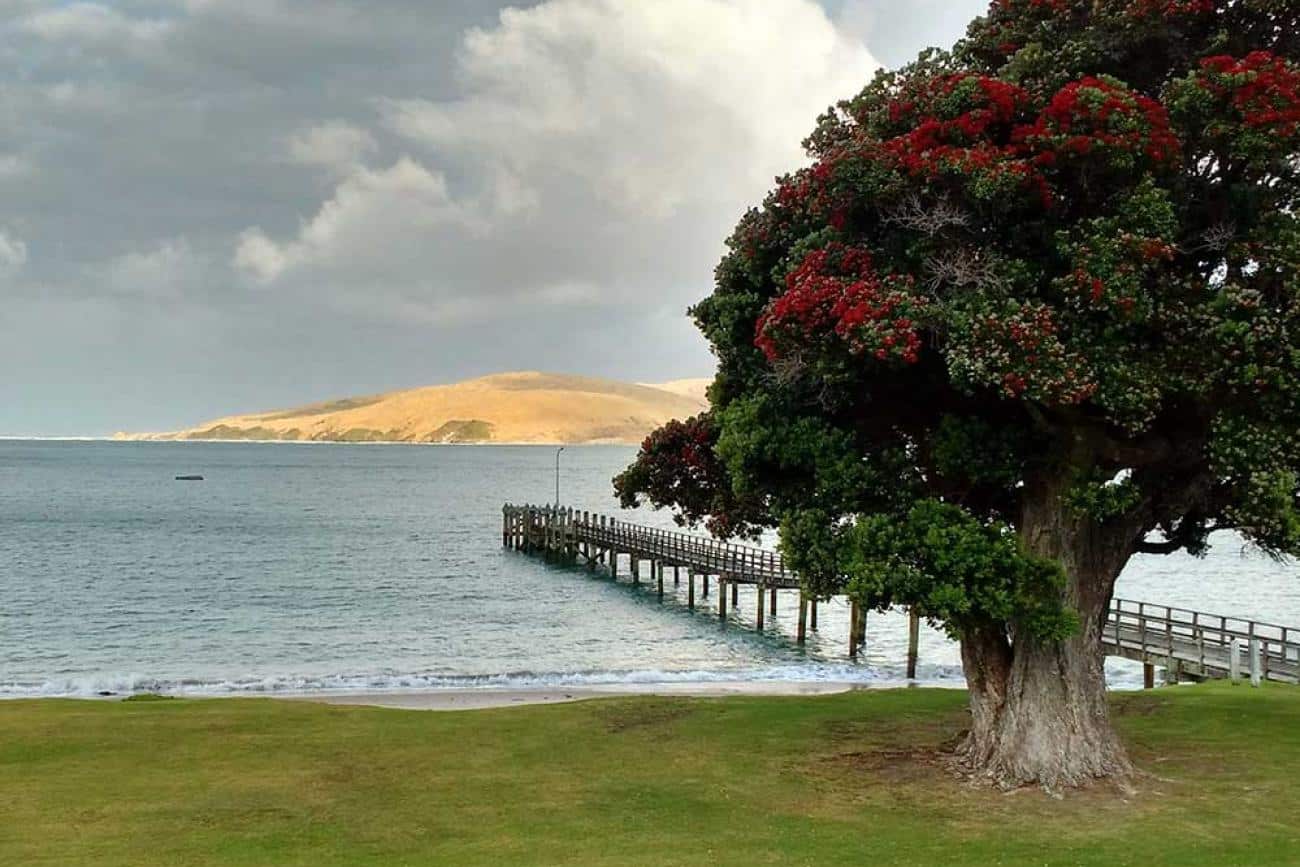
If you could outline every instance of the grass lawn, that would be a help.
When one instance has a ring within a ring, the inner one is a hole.
[[[817,864],[1300,865],[1300,688],[1215,684],[1114,696],[1116,719],[1146,776],[1134,798],[1096,790],[1055,800],[1035,790],[1005,794],[961,785],[933,763],[931,752],[963,726],[964,693],[945,690],[875,691],[819,698],[613,699],[566,705],[449,713],[352,708],[252,699],[109,703],[53,700],[0,702],[0,865],[188,865]]]

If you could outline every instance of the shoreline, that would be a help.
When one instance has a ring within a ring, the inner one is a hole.
[[[453,688],[436,690],[406,691],[291,693],[267,696],[246,696],[333,705],[379,707],[391,709],[438,711],[478,710],[567,703],[604,698],[648,696],[705,698],[747,697],[805,697],[835,695],[858,690],[909,686],[907,682],[867,684],[844,681],[755,681],[738,680],[701,683],[621,683],[567,687],[562,686]]]
[[[817,697],[859,691],[910,688],[961,689],[965,684],[909,681],[904,679],[876,681],[828,680],[734,680],[710,681],[617,682],[574,685],[494,686],[462,687],[256,692],[122,692],[107,694],[37,694],[0,696],[0,705],[10,702],[51,701],[125,702],[139,696],[195,701],[264,699],[346,706],[362,706],[418,710],[470,710],[566,703],[603,698],[650,696],[708,698],[749,697]]]

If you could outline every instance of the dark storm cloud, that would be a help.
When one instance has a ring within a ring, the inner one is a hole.
[[[800,159],[797,144],[824,105],[859,88],[874,67],[862,40],[914,38],[887,27],[913,3],[822,8],[807,0],[553,0],[506,12],[481,0],[346,2],[339,0],[130,0],[114,3],[0,0],[0,367],[0,434],[100,434],[119,428],[167,428],[221,413],[449,379],[506,368],[538,367],[643,379],[707,374],[709,357],[681,311],[706,292],[723,239],[739,213]]]

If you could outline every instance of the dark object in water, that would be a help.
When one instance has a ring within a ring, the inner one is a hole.
[[[204,477],[201,475],[177,475],[174,480],[181,481],[204,481]]]

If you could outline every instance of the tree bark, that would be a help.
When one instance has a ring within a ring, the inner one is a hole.
[[[1044,640],[1017,633],[1013,623],[1008,630],[986,626],[967,628],[961,638],[963,662],[970,692],[972,727],[959,751],[959,760],[971,772],[1003,786],[1039,785],[1051,790],[1085,785],[1098,780],[1125,777],[1132,771],[1126,753],[1111,725],[1106,697],[1101,640],[1116,577],[1131,554],[1138,534],[1128,521],[1120,520],[1105,525],[1071,514],[1062,503],[1063,482],[1038,483],[1025,489],[1019,534],[1028,552],[1060,562],[1067,576],[1063,602],[1079,614],[1080,630],[1064,640]]]

